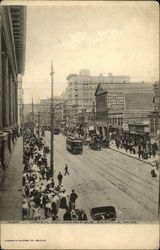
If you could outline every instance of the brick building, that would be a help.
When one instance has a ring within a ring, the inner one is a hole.
[[[103,135],[107,135],[108,132],[116,133],[117,131],[122,130],[127,131],[133,133],[138,133],[138,132],[142,133],[149,132],[149,113],[153,110],[153,106],[152,101],[154,95],[153,92],[153,85],[148,83],[141,82],[137,83],[107,84],[105,85],[99,84],[97,88],[95,93],[96,99],[96,124],[97,132]]]
[[[26,8],[22,6],[1,6],[0,11],[0,177],[2,177],[5,169],[9,161],[10,157],[12,151],[17,137],[18,129],[18,117],[19,113],[18,108],[18,76],[23,75],[24,71],[25,52],[25,48],[26,18]]]
[[[150,132],[153,138],[157,138],[158,139],[159,134],[160,136],[160,83],[158,82],[156,82],[153,86],[154,95],[153,100],[153,104],[154,108],[153,112],[150,113]]]

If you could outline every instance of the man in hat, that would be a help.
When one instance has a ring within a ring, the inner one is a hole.
[[[70,204],[74,204],[75,205],[76,200],[78,197],[78,196],[73,189],[72,192],[70,195]]]
[[[62,183],[62,181],[63,177],[61,172],[60,171],[57,177],[59,184],[60,186]]]

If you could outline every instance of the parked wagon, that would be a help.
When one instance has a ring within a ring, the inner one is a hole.
[[[92,150],[99,151],[101,150],[101,148],[100,144],[95,142],[91,142],[90,144],[89,142],[89,146]]]

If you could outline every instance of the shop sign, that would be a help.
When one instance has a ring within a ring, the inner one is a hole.
[[[136,131],[136,127],[134,126],[130,126],[129,131],[131,132],[129,133],[134,133],[135,135]]]
[[[124,131],[129,131],[129,129],[128,124],[123,124],[122,127]]]
[[[94,130],[94,126],[89,126],[89,131],[93,131]]]
[[[144,127],[144,132],[149,132],[149,127]]]
[[[144,120],[143,123],[145,125],[149,125],[149,120]]]

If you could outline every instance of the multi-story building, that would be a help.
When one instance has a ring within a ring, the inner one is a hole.
[[[27,104],[24,104],[23,107],[23,122],[24,124],[32,122],[33,119],[34,124],[36,124],[38,120],[38,112],[40,112],[40,104],[34,103],[33,104],[31,103]]]
[[[67,77],[68,85],[67,89],[66,90],[67,108],[67,112],[68,118],[73,125],[78,122],[80,114],[83,116],[84,111],[86,116],[88,116],[88,113],[91,113],[93,109],[93,103],[95,100],[95,96],[94,96],[96,88],[99,83],[106,84],[112,83],[112,84],[128,82],[130,81],[129,76],[113,76],[110,72],[108,76],[104,76],[101,74],[98,76],[91,76],[89,70],[81,70],[79,74],[71,74]]]
[[[153,88],[152,84],[141,82],[137,83],[130,83],[108,84],[104,85],[100,84],[98,86],[95,93],[96,99],[96,124],[97,132],[103,135],[107,135],[108,131],[115,133],[120,130],[127,131],[134,134],[139,133],[149,133],[149,114],[153,109],[152,98],[153,100]]]
[[[160,83],[158,82],[156,82],[153,86],[154,95],[153,100],[153,104],[154,108],[153,112],[150,113],[150,132],[153,138],[158,138],[160,134]]]
[[[40,102],[39,106],[40,112],[40,116],[41,122],[44,124],[48,124],[49,126],[50,122],[51,104],[51,99],[49,98],[47,99],[41,99]],[[56,122],[57,119],[60,119],[60,117],[64,111],[64,106],[63,108],[64,103],[64,99],[63,101],[62,97],[55,96],[53,99],[54,107],[54,121]]]
[[[2,177],[6,167],[9,161],[11,153],[13,149],[16,139],[18,131],[18,75],[24,73],[25,50],[25,46],[26,22],[26,8],[23,6],[1,6],[0,11],[0,178]]]

